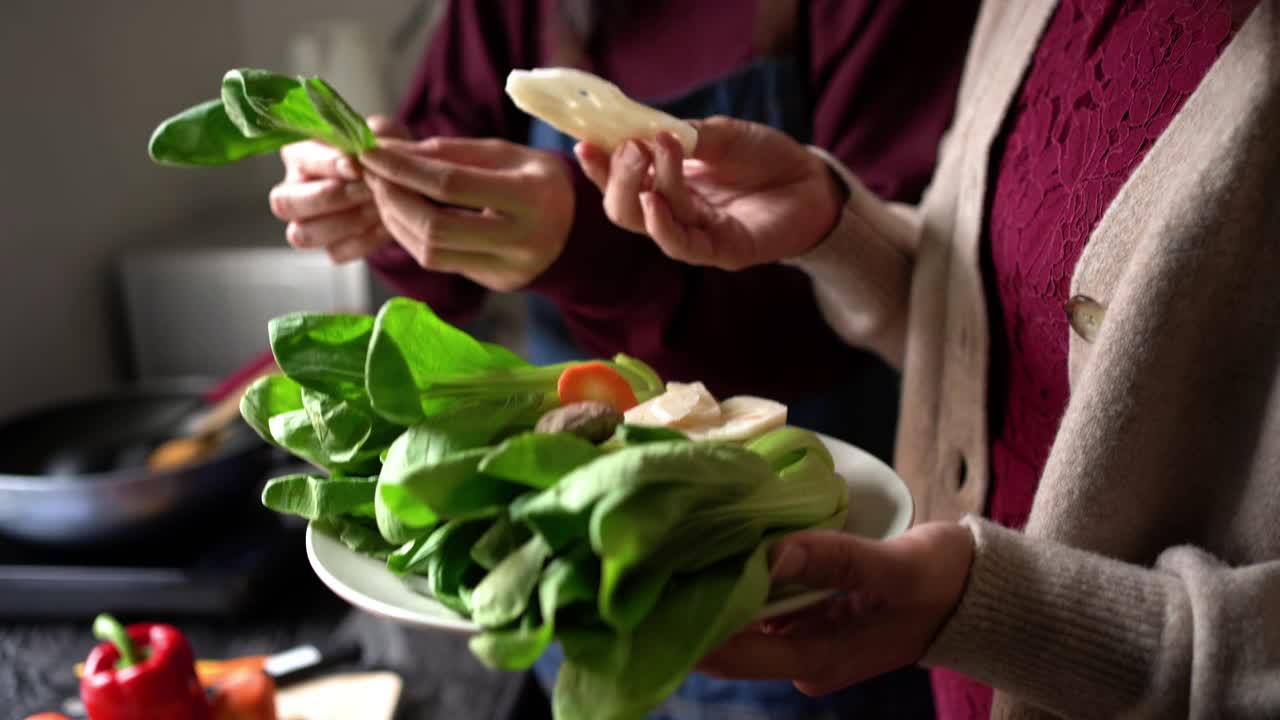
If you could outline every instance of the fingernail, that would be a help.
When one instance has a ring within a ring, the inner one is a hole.
[[[644,163],[644,158],[637,144],[631,141],[627,141],[623,146],[620,156],[620,160],[625,166],[632,167],[641,167]]]
[[[349,199],[357,202],[371,199],[372,192],[367,183],[361,182],[348,183],[345,187],[345,193]]]
[[[347,179],[354,180],[359,178],[360,174],[358,169],[354,162],[349,157],[342,157],[336,161],[336,168],[339,176]]]
[[[806,553],[804,549],[797,546],[789,545],[784,547],[774,558],[771,570],[771,579],[785,579],[795,577],[803,571],[806,559]]]

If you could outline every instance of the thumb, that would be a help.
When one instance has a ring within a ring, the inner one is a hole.
[[[487,137],[483,138],[438,136],[406,147],[408,151],[421,156],[452,163],[496,170],[512,167],[522,162],[536,152],[527,147],[498,138]]]
[[[367,118],[367,122],[371,130],[376,137],[382,138],[387,137],[407,140],[412,138],[410,131],[405,125],[394,119],[381,115],[374,115]]]
[[[720,164],[729,165],[758,162],[760,151],[772,144],[783,142],[795,143],[787,136],[766,125],[724,116],[714,116],[706,119],[689,121],[697,131],[697,143],[691,157],[709,164]]]
[[[772,553],[771,574],[773,580],[800,584],[811,588],[850,591],[862,589],[882,589],[895,573],[895,564],[887,557],[880,543],[864,540],[846,533],[833,531],[815,531],[799,533],[782,539],[775,546]]]
[[[697,142],[691,157],[709,163],[733,161],[735,148],[740,148],[750,134],[750,122],[723,116],[714,116],[703,120],[689,120],[697,132]]]

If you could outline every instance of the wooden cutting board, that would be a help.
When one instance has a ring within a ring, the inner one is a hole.
[[[276,702],[278,720],[392,720],[397,706],[402,688],[402,679],[397,673],[382,671],[328,675],[290,685],[277,691]]]

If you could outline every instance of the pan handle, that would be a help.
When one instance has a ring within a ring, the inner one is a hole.
[[[205,394],[204,399],[208,405],[215,405],[229,396],[246,387],[254,380],[263,375],[278,371],[272,352],[269,349],[239,368]]]

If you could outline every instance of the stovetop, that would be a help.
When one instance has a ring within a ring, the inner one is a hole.
[[[0,538],[0,618],[83,618],[105,610],[122,614],[178,614],[192,616],[226,616],[247,612],[285,569],[306,563],[302,537],[306,524],[268,511],[251,499],[243,511],[182,543],[169,539],[135,546],[96,550],[67,551],[24,545]]]

